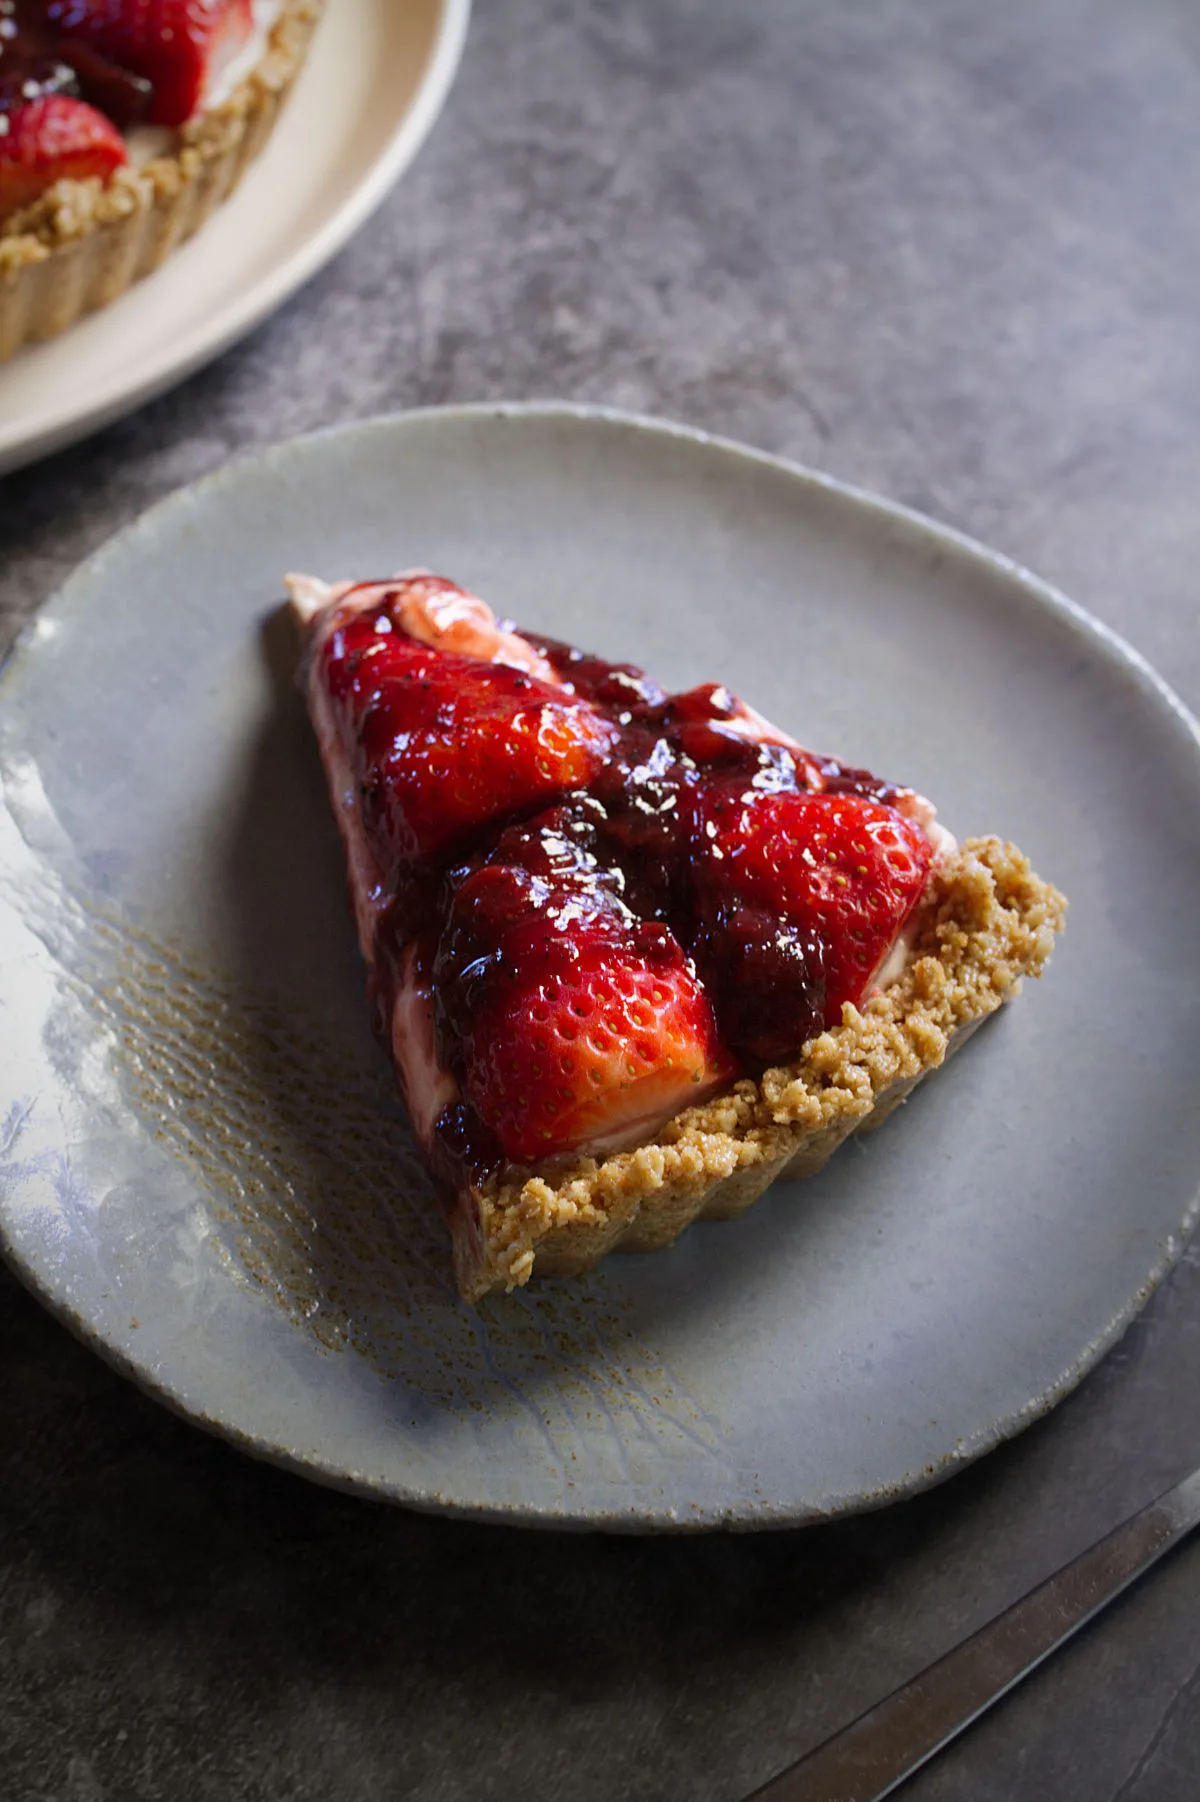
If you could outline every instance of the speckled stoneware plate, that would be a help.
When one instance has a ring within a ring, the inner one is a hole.
[[[420,148],[443,106],[460,59],[471,0],[329,0],[304,68],[263,156],[254,163],[234,196],[163,267],[119,299],[51,341],[25,350],[0,367],[0,472],[25,464],[102,427],[188,375],[251,330],[330,260],[377,207]]]
[[[1195,726],[1150,669],[1085,615],[1003,559],[906,512],[739,447],[609,414],[534,407],[411,414],[295,442],[231,467],[165,502],[91,559],[45,609],[0,676],[0,1226],[9,1259],[56,1313],[150,1391],[249,1450],[366,1494],[501,1520],[638,1528],[790,1524],[873,1505],[933,1482],[1032,1419],[1074,1385],[1140,1307],[1190,1230],[1199,1179],[1200,753]],[[292,669],[296,649],[279,609],[285,569],[368,576],[416,562],[447,571],[526,623],[649,667],[673,686],[722,678],[799,737],[930,792],[953,829],[1011,835],[1071,897],[1070,928],[1049,972],[876,1136],[845,1148],[817,1181],[772,1191],[740,1222],[695,1226],[671,1252],[611,1259],[596,1273],[465,1308],[455,1298],[446,1243],[368,1026],[336,835]]]

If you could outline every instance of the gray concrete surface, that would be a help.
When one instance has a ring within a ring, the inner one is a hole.
[[[373,226],[274,321],[185,387],[82,447],[0,482],[0,622],[8,636],[78,559],[151,501],[248,445],[388,407],[500,396],[553,395],[630,405],[750,439],[922,507],[1033,565],[1124,632],[1200,707],[1200,325],[1200,15],[1189,0],[859,0],[653,0],[480,0],[460,81],[427,149]],[[937,1492],[881,1515],[801,1535],[663,1542],[524,1535],[421,1519],[337,1497],[249,1462],[157,1409],[75,1344],[7,1277],[0,1277],[0,1791],[14,1802],[574,1801],[730,1802],[906,1676],[1200,1458],[1200,1255],[1194,1250],[1104,1366],[1050,1419]],[[1200,1794],[1200,1542],[1183,1550],[910,1786],[913,1802],[1189,1802]]]

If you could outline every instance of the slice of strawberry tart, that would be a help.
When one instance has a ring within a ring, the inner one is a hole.
[[[0,361],[25,343],[53,336],[160,264],[233,189],[250,160],[261,150],[304,58],[323,0],[0,0]]]
[[[1048,959],[1066,904],[1013,847],[985,837],[958,846],[915,792],[806,750],[717,684],[669,695],[644,673],[498,622],[485,604],[445,579],[421,573],[360,585],[288,578],[305,639],[303,681],[348,859],[351,896],[377,1021],[450,1228],[458,1286],[468,1302],[543,1274],[580,1273],[615,1248],[665,1247],[693,1220],[738,1214],[774,1180],[812,1174],[853,1130],[874,1125]]]

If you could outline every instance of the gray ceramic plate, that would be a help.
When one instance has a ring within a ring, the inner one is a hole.
[[[784,1524],[872,1505],[931,1483],[1050,1406],[1109,1346],[1181,1248],[1196,1206],[1200,1142],[1194,1075],[1200,1064],[1200,753],[1195,726],[1147,667],[1083,614],[1005,561],[910,514],[737,447],[607,414],[538,407],[411,414],[296,442],[231,468],[166,502],[92,558],[43,612],[0,678],[0,1109],[0,1227],[10,1260],[55,1312],[151,1391],[240,1445],[327,1481],[418,1505],[514,1521],[640,1527]],[[367,1023],[337,843],[277,611],[285,569],[366,576],[418,562],[446,570],[528,624],[647,665],[671,685],[722,678],[802,739],[929,791],[954,829],[1011,835],[1072,897],[1070,931],[1048,974],[870,1142],[846,1148],[816,1182],[774,1190],[741,1222],[694,1227],[670,1253],[612,1259],[596,1274],[465,1309],[454,1298],[446,1248]]]

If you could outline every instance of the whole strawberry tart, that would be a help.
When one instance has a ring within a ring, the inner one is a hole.
[[[0,361],[26,343],[58,334],[86,312],[108,303],[165,260],[229,194],[266,141],[304,58],[323,0],[0,0]]]
[[[665,1247],[693,1220],[739,1214],[775,1180],[812,1174],[855,1129],[875,1125],[1049,958],[1066,903],[1013,846],[985,837],[958,844],[915,791],[806,749],[715,683],[670,695],[643,672],[498,621],[486,605],[446,579],[421,573],[365,585],[288,579],[305,638],[304,684],[348,861],[351,897],[377,1023],[451,1231],[457,1282],[467,1301],[543,1274],[580,1273],[612,1250]]]

